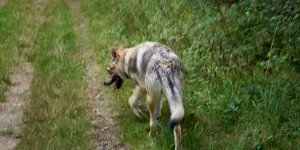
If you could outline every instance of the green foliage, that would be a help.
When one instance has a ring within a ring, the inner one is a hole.
[[[158,41],[171,47],[181,58],[184,66],[185,76],[185,99],[186,117],[183,123],[183,145],[184,149],[226,149],[299,148],[300,133],[299,135],[300,121],[298,115],[300,111],[299,95],[300,91],[299,79],[300,55],[300,17],[299,0],[277,1],[270,0],[242,1],[231,0],[215,1],[173,0],[175,1],[159,0],[148,1],[144,0],[121,1],[117,0],[110,2],[99,0],[97,1],[85,1],[83,5],[84,12],[91,20],[90,28],[94,33],[89,34],[94,35],[102,33],[104,29],[110,32],[108,37],[117,37],[117,40],[129,47],[144,41]],[[134,149],[154,147],[161,149],[170,149],[173,145],[171,133],[165,124],[169,118],[167,107],[164,108],[163,119],[158,125],[159,135],[148,145],[146,136],[142,137],[141,133],[143,126],[133,118],[126,117],[131,114],[126,102],[129,95],[128,89],[124,89],[116,99],[120,99],[118,106],[125,107],[121,112],[120,122],[123,126],[122,133],[124,137]],[[95,20],[104,21],[106,25],[102,25],[100,30],[96,28]],[[105,38],[108,44],[115,43],[110,39]],[[108,46],[101,55],[109,50]],[[96,50],[99,45],[93,46]],[[147,135],[146,131],[142,134]]]

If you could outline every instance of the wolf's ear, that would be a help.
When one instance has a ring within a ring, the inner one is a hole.
[[[125,49],[124,45],[122,44],[120,44],[119,49],[120,51],[121,49],[121,51]]]
[[[111,51],[111,53],[113,58],[117,58],[118,56],[118,52],[114,49],[116,48],[112,48]]]

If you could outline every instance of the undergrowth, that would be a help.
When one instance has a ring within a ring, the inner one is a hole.
[[[122,43],[128,48],[144,41],[158,41],[171,47],[179,56],[183,62],[185,75],[184,103],[186,112],[185,118],[182,124],[183,142],[183,149],[295,149],[300,148],[300,120],[298,116],[300,112],[300,82],[299,78],[300,66],[300,31],[299,0],[277,1],[270,0],[264,1],[238,1],[232,0],[201,2],[196,1],[136,0],[126,2],[116,0],[109,2],[101,0],[82,1],[82,10],[89,19],[90,23],[89,28],[90,44],[99,57],[98,61],[102,64],[102,69],[105,73],[105,65],[109,57],[109,49]],[[125,139],[133,149],[170,149],[174,147],[172,133],[167,126],[169,115],[167,104],[164,104],[162,119],[158,123],[158,135],[152,139],[147,139],[148,123],[138,121],[133,115],[127,103],[133,84],[128,82],[123,89],[112,94],[114,106],[120,113],[118,117],[121,125],[121,137]],[[140,106],[146,111],[143,101]]]

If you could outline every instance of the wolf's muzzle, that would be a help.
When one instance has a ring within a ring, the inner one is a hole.
[[[105,86],[108,86],[115,82],[115,84],[114,89],[118,89],[122,87],[123,81],[124,80],[117,75],[112,75],[114,76],[109,76],[104,83]]]
[[[113,75],[115,76],[109,76],[104,83],[105,86],[108,86],[115,82],[115,81],[117,77],[116,76],[118,75]]]

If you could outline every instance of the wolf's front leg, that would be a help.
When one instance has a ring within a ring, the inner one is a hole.
[[[132,109],[134,113],[139,119],[144,120],[147,118],[144,113],[139,109],[141,108],[138,108],[137,104],[137,100],[141,99],[145,96],[146,92],[146,90],[138,86],[136,86],[133,93],[130,97],[128,101],[128,102]]]

